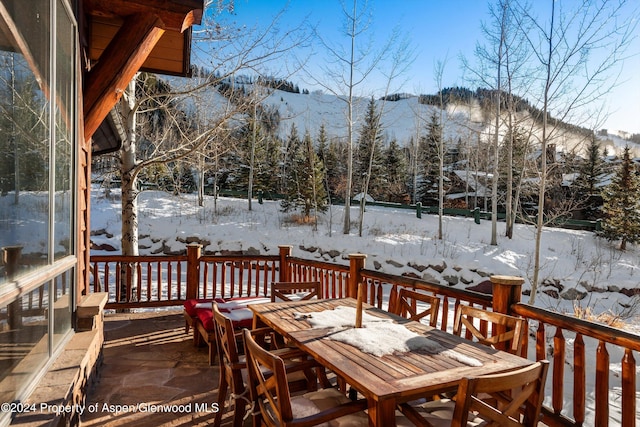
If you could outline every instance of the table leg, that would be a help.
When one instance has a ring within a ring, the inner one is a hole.
[[[379,427],[396,426],[395,412],[396,408],[396,403],[395,399],[388,399],[380,401],[376,401],[370,398],[368,403],[369,425],[371,427]]]
[[[252,329],[256,329],[260,327],[266,326],[266,325],[254,312],[253,318]]]

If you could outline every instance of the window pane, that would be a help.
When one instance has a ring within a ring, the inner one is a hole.
[[[3,36],[0,40],[0,134],[4,136],[0,141],[0,247],[5,261],[0,268],[0,283],[13,279],[29,269],[48,262],[49,250],[49,150],[50,146],[49,101],[49,1],[38,0],[31,2],[27,8],[21,1],[2,1],[9,14],[0,16],[0,25]]]
[[[49,357],[48,328],[48,292],[49,286],[45,284],[8,305],[0,308],[0,382],[4,385],[0,390],[0,402],[10,402],[16,399],[22,389],[38,372],[39,368],[43,366]]]
[[[72,143],[74,139],[75,121],[74,67],[75,63],[75,30],[72,22],[67,14],[62,1],[58,0],[57,12],[56,49],[56,85],[57,93],[55,105],[56,112],[55,175],[55,210],[54,259],[58,259],[73,253],[72,242],[72,214],[74,186],[72,179],[73,154]]]
[[[72,310],[71,301],[71,284],[73,281],[73,271],[69,271],[54,279],[55,286],[53,296],[53,347],[56,348],[61,341],[71,329],[71,314]]]

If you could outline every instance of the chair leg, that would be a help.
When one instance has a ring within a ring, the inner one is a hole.
[[[347,392],[347,385],[346,381],[342,378],[341,377],[337,377],[337,383],[338,389],[342,392],[346,394]]]
[[[244,421],[244,417],[247,411],[247,402],[244,395],[236,395],[236,398],[234,400],[234,414],[233,427],[243,427]]]
[[[214,422],[213,425],[218,427],[221,423],[221,419],[224,412],[224,407],[227,395],[228,385],[227,381],[226,376],[222,369],[220,373],[220,378],[218,390],[218,397],[217,402],[218,406],[218,410],[215,414]]]

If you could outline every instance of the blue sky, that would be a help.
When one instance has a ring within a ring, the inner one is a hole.
[[[479,0],[369,0],[368,5],[372,17],[371,26],[363,40],[369,37],[379,46],[387,40],[392,29],[402,22],[402,32],[407,34],[415,50],[415,58],[410,68],[399,78],[395,80],[390,92],[401,92],[434,94],[438,91],[434,70],[437,62],[444,62],[443,87],[459,85],[475,88],[468,80],[469,74],[464,72],[459,56],[464,56],[471,64],[475,62],[474,52],[477,42],[484,42],[480,23],[489,21],[488,2]],[[235,16],[230,19],[248,27],[263,27],[270,23],[279,12],[283,10],[278,25],[281,30],[294,27],[305,21],[316,27],[324,39],[331,43],[347,46],[349,42],[342,29],[345,23],[341,0],[235,0]],[[624,130],[640,134],[640,79],[637,75],[640,68],[640,38],[636,37],[629,51],[636,54],[626,61],[619,77],[620,86],[610,93],[604,101],[610,114],[603,126],[611,130]],[[307,59],[307,67],[319,74],[326,57],[326,50],[316,41],[312,41],[312,51],[298,52],[298,56]],[[382,93],[387,79],[373,76],[356,89],[359,94],[365,96]],[[289,78],[303,88],[314,89],[310,81],[306,81],[302,75]],[[537,13],[545,13],[550,2],[535,0],[534,5],[541,10]],[[638,11],[636,0],[632,0],[627,12]],[[351,8],[353,3],[346,0],[346,7]],[[359,5],[365,2],[360,0]]]

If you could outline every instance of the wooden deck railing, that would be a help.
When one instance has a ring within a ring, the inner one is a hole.
[[[264,296],[269,294],[269,285],[279,278],[279,256],[262,257],[248,256],[202,256],[200,260],[201,277],[196,298],[210,298],[219,297],[223,298],[238,297]]]
[[[551,426],[576,425],[609,426],[611,393],[618,396],[614,399],[620,402],[621,415],[620,426],[627,427],[636,425],[637,401],[640,397],[636,386],[637,370],[634,353],[640,351],[640,337],[623,330],[569,316],[521,303],[512,305],[512,313],[528,319],[531,333],[535,332],[535,348],[531,348],[530,354],[535,350],[535,359],[551,359],[551,368],[547,382],[547,389],[551,397],[551,407],[544,407],[546,424]],[[595,405],[593,419],[586,420],[586,393],[593,394]],[[613,363],[620,363],[620,370],[616,374],[619,387],[613,385],[614,381],[611,360],[613,356]],[[590,347],[585,344],[585,340],[595,340]],[[596,352],[586,353],[588,347],[596,348]]]
[[[110,295],[106,308],[141,308],[180,305],[186,298],[187,285],[186,287],[187,256],[142,256],[102,255],[100,256],[91,256],[91,262],[94,281],[92,288],[92,292],[106,292]]]
[[[484,308],[492,308],[492,299],[490,295],[484,294],[448,287],[414,278],[388,274],[372,270],[360,270],[363,281],[366,285],[366,294],[368,303],[384,309],[394,305],[401,288],[406,288],[437,296],[441,299],[438,324],[442,330],[453,329],[449,323],[458,305],[463,303]]]
[[[293,257],[291,246],[282,246],[277,256],[202,256],[199,245],[188,245],[186,256],[91,256],[94,278],[92,291],[107,291],[110,296],[107,308],[140,308],[179,305],[188,298],[236,297],[243,296],[268,296],[270,283],[274,281],[321,281],[325,298],[356,297],[359,284],[363,284],[366,302],[383,309],[393,304],[401,287],[415,289],[438,296],[442,301],[438,325],[444,330],[451,330],[450,320],[460,304],[468,304],[525,317],[528,321],[530,330],[523,347],[523,354],[533,359],[552,359],[552,368],[547,384],[548,396],[544,410],[544,423],[550,426],[580,426],[587,425],[608,426],[612,417],[609,404],[612,394],[620,400],[620,419],[614,424],[626,427],[635,426],[638,394],[636,387],[636,365],[634,353],[640,351],[640,336],[609,327],[531,306],[520,302],[522,278],[492,276],[493,294],[489,295],[458,289],[414,278],[388,274],[365,268],[366,255],[354,254],[349,257],[349,266]],[[586,395],[595,395],[594,415],[585,409]],[[610,360],[621,365],[614,382]],[[597,345],[584,345],[594,339]],[[588,381],[590,375],[594,375],[593,381]],[[572,360],[566,358],[572,352]]]
[[[289,274],[287,281],[299,282],[314,281],[319,281],[322,286],[324,298],[342,298],[346,296],[349,282],[349,266],[334,264],[327,262],[312,260],[308,260],[300,258],[288,257],[287,262]]]

